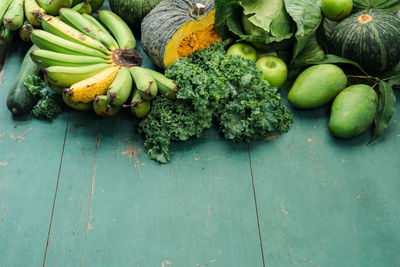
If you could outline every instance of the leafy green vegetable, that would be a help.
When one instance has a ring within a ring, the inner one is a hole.
[[[204,129],[212,127],[212,115],[210,112],[202,113],[196,111],[190,103],[190,102],[182,100],[176,100],[174,101],[162,96],[158,96],[152,103],[152,110],[144,120],[139,123],[139,132],[145,134],[145,140],[144,147],[150,158],[161,163],[166,163],[170,160],[169,147],[171,141],[184,141],[194,136],[199,137]]]
[[[37,118],[51,120],[61,113],[62,113],[62,101],[60,96],[53,94],[49,94],[46,84],[41,78],[35,75],[31,75],[26,78],[24,84],[33,98],[36,104],[31,111],[31,114]]]
[[[293,56],[292,63],[302,51],[308,44],[313,37],[319,26],[322,20],[322,15],[321,11],[320,6],[317,0],[285,0],[285,6],[287,11],[296,23],[297,27],[297,30],[295,34],[296,42],[294,46]]]
[[[293,36],[295,36],[295,42],[293,50],[293,59],[294,61],[313,38],[322,20],[322,15],[319,0],[251,0],[247,1],[235,0],[215,0],[216,15],[215,16],[215,28],[224,38],[235,37],[251,43],[257,47],[266,50],[279,49],[285,49],[289,48],[293,41]]]
[[[400,1],[396,0],[353,0],[353,13],[355,13],[366,9],[373,8],[380,9],[384,9],[393,12],[397,12],[399,9],[400,5]]]
[[[323,47],[319,44],[315,35],[314,35],[308,44],[293,62],[290,67],[291,68],[296,68],[301,67],[312,64],[314,62],[323,60],[325,56],[325,53]]]
[[[145,135],[145,148],[150,157],[162,163],[169,162],[169,146],[172,141],[183,141],[194,136],[199,137],[204,129],[211,127],[213,119],[217,122],[220,132],[230,141],[247,141],[262,140],[274,133],[283,133],[289,129],[292,121],[292,116],[287,108],[282,104],[278,89],[269,85],[264,79],[261,71],[257,69],[255,63],[242,57],[225,55],[227,42],[217,42],[208,48],[196,52],[187,58],[183,58],[177,61],[166,70],[166,76],[176,81],[178,86],[177,100],[173,101],[160,96],[154,101],[152,110],[149,114],[139,125],[139,131]]]
[[[285,47],[289,44],[288,40],[293,36],[293,21],[287,13],[285,9],[283,0],[254,0],[250,1],[230,0],[215,0],[216,14],[216,22],[215,26],[217,30],[224,38],[233,37],[238,37],[243,40],[251,43],[257,47],[265,49],[273,49]],[[276,43],[285,40],[287,41],[281,44]]]
[[[389,122],[391,119],[395,111],[396,97],[391,87],[387,82],[381,81],[379,85],[379,91],[380,93],[378,111],[374,119],[375,127],[374,134],[369,143],[369,144],[373,142],[379,138],[384,132],[388,126]]]
[[[46,88],[46,84],[39,76],[33,75],[29,75],[24,82],[24,84],[33,98],[37,101],[41,98],[47,96],[48,92]]]
[[[52,120],[54,118],[58,115],[62,113],[62,104],[60,96],[53,94],[45,96],[45,97],[40,99],[34,107],[31,112],[32,115],[39,118],[43,118],[48,120]]]

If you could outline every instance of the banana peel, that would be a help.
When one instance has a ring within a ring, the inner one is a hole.
[[[117,74],[120,67],[116,66],[114,67],[110,67],[91,77],[76,83],[72,85],[69,89],[69,94],[72,100],[76,102],[88,103],[94,100],[96,96],[98,96],[106,94],[108,89],[114,80]]]

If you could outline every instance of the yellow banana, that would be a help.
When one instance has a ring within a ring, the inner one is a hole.
[[[78,102],[87,103],[93,101],[96,96],[103,95],[107,92],[107,90],[114,80],[117,74],[120,67],[110,67],[91,77],[76,83],[71,86],[69,90],[69,93],[73,101]]]
[[[83,111],[90,110],[93,108],[93,103],[89,102],[90,103],[80,103],[72,101],[69,94],[69,89],[64,89],[62,93],[62,98],[65,104],[74,109]]]
[[[25,11],[25,15],[30,24],[31,24],[34,26],[40,27],[41,26],[41,22],[40,21],[42,16],[46,14],[45,10],[39,6],[36,0],[25,0],[24,7]]]
[[[91,77],[96,74],[97,74],[113,65],[101,63],[97,64],[79,67],[52,66],[42,69],[43,73],[53,84],[64,87],[64,88],[69,87],[74,84]]]

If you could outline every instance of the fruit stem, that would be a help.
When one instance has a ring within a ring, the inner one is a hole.
[[[376,77],[370,76],[354,75],[347,75],[347,78],[356,78],[365,79],[369,79],[378,80],[378,78]]]

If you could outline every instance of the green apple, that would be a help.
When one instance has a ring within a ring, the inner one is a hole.
[[[277,57],[273,56],[265,56],[257,60],[256,65],[258,69],[262,71],[265,80],[266,80],[273,86],[278,87],[278,88],[282,86],[286,80],[287,76],[287,67],[284,61],[281,59]]]
[[[322,0],[322,3],[321,8],[323,13],[328,19],[336,21],[340,20],[346,17],[351,13],[353,5],[353,1],[351,0]]]
[[[256,61],[258,56],[257,53],[256,49],[250,45],[242,43],[236,43],[229,47],[229,48],[226,54],[229,55],[236,55],[241,56],[247,59],[249,59],[253,61]]]

